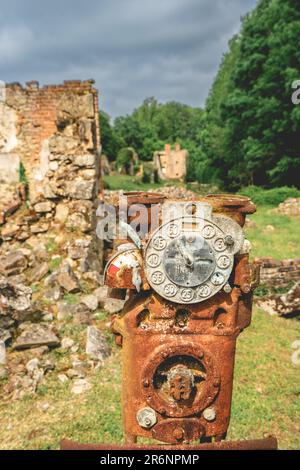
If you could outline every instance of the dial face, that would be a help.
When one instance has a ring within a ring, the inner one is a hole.
[[[214,252],[208,242],[203,237],[192,232],[187,232],[170,242],[165,250],[163,258],[163,265],[168,278],[176,285],[184,287],[193,287],[198,286],[206,281],[214,271],[216,263]]]
[[[162,297],[178,304],[191,304],[205,301],[221,290],[228,281],[233,267],[233,256],[226,244],[225,234],[219,226],[211,221],[190,216],[174,220],[158,228],[154,233],[148,243],[145,254],[146,262],[146,273],[149,284]]]

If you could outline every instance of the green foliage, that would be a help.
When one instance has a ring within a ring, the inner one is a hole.
[[[59,256],[56,257],[50,261],[49,266],[50,271],[53,272],[57,270],[59,268],[63,261],[63,257]]]
[[[117,153],[122,146],[126,145],[124,141],[118,137],[114,129],[111,125],[109,116],[103,111],[100,114],[100,128],[101,136],[102,152],[107,156],[110,161],[115,160]]]
[[[20,182],[26,185],[28,184],[28,180],[26,175],[26,171],[24,166],[21,161],[19,169],[19,178]]]
[[[200,132],[202,124],[202,119],[203,111],[199,108],[193,108],[187,105],[175,102],[171,102],[164,104],[160,104],[153,98],[149,98],[129,116],[116,118],[114,127],[116,133],[120,139],[125,141],[127,146],[135,149],[142,161],[151,161],[153,157],[153,152],[163,149],[166,143],[174,144],[177,142],[189,151],[190,156],[189,167],[189,177],[193,179],[206,177],[207,180],[210,176],[205,174],[203,158],[205,158],[201,148],[201,139]]]
[[[211,166],[216,170],[216,176],[230,189],[236,189],[249,184],[272,186],[286,184],[300,187],[298,173],[300,166],[300,118],[299,107],[294,106],[291,99],[293,81],[299,79],[300,59],[299,39],[300,23],[300,12],[299,3],[294,0],[260,0],[255,10],[244,18],[240,36],[231,40],[229,52],[224,58],[207,102],[206,126],[203,135],[203,145]]]
[[[118,169],[124,169],[127,171],[129,170],[130,164],[133,154],[133,150],[127,147],[125,148],[120,149],[117,155],[116,161]]]
[[[255,186],[248,186],[250,187],[242,188],[239,192],[239,194],[244,195],[250,197],[255,204],[263,205],[276,206],[283,202],[289,198],[300,198],[300,190],[293,187],[287,187],[287,186],[276,188],[269,189],[265,189],[261,187]]]

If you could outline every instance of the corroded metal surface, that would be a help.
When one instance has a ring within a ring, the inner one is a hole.
[[[123,416],[126,444],[135,444],[138,436],[158,440],[172,445],[176,448],[200,449],[205,447],[191,445],[198,440],[216,440],[212,448],[275,448],[277,444],[273,438],[260,441],[247,441],[239,443],[223,443],[229,425],[232,393],[235,350],[237,337],[251,322],[253,289],[258,283],[258,268],[249,262],[249,242],[245,241],[242,229],[247,213],[255,212],[255,207],[248,197],[228,195],[208,196],[199,202],[175,203],[175,216],[164,224],[164,215],[172,212],[172,200],[162,205],[163,201],[144,194],[131,194],[129,203],[147,201],[147,212],[156,213],[158,220],[155,224],[149,222],[142,249],[114,256],[107,268],[106,283],[113,288],[127,288],[130,294],[121,314],[114,317],[112,327],[117,342],[123,349]],[[135,287],[137,271],[140,277],[139,288]],[[121,270],[116,270],[116,262],[121,260]],[[130,257],[134,256],[137,263],[129,262]],[[157,208],[156,212],[152,210],[151,204]]]
[[[168,445],[137,445],[133,444],[125,445],[97,444],[82,444],[67,440],[61,441],[61,450],[96,450],[104,451],[115,450],[120,451],[133,450],[138,451],[138,450],[170,451],[184,451],[186,450],[191,451],[228,450],[252,451],[259,450],[277,450],[278,446],[277,439],[272,436],[266,437],[268,438],[257,440],[231,441],[225,441],[212,443],[184,446],[186,445],[176,445],[172,446]]]

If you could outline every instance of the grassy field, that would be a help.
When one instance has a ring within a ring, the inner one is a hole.
[[[71,383],[61,384],[57,379],[57,375],[68,368],[69,359],[68,354],[59,349],[50,353],[50,357],[56,362],[56,369],[48,374],[40,386],[35,396],[27,396],[20,400],[10,401],[2,393],[0,401],[0,449],[57,449],[61,438],[69,438],[83,442],[122,442],[121,406],[120,401],[121,385],[120,381],[121,353],[117,347],[113,345],[113,354],[100,369],[91,375],[92,389],[87,393],[76,396],[71,393]],[[293,365],[291,359],[293,342],[300,339],[300,319],[286,319],[271,317],[255,307],[252,324],[238,339],[233,398],[232,417],[229,432],[229,439],[260,438],[266,433],[276,434],[281,449],[300,449],[300,366]],[[300,256],[298,237],[300,226],[300,220],[276,215],[273,208],[264,206],[252,218],[257,227],[248,229],[248,236],[253,244],[253,256],[271,256],[282,258]],[[74,338],[80,345],[79,355],[84,359],[85,327],[74,327],[67,325],[64,334]],[[96,324],[103,330],[107,331],[107,315],[103,312],[98,312]],[[27,354],[31,353],[14,353],[14,355]],[[271,224],[273,228],[265,228]]]
[[[232,415],[229,435],[230,439],[253,438],[261,438],[266,432],[277,435],[281,449],[300,449],[300,397],[299,368],[291,363],[292,342],[300,338],[300,322],[296,320],[287,320],[270,317],[255,308],[252,326],[241,335],[238,342],[234,387]],[[122,442],[121,408],[120,401],[121,386],[120,382],[121,356],[120,351],[114,346],[112,356],[108,359],[103,367],[92,376],[93,388],[84,395],[74,396],[70,390],[70,384],[61,384],[57,379],[57,371],[53,371],[39,388],[37,396],[29,396],[17,401],[9,402],[2,397],[0,408],[1,419],[0,436],[0,449],[57,449],[61,438],[70,438],[83,442]],[[58,369],[63,368],[65,359],[63,354],[54,353]],[[84,344],[84,330],[80,336],[82,348]],[[50,406],[43,410],[45,404]]]
[[[278,214],[275,207],[267,206],[259,206],[256,214],[255,214],[248,218],[255,223],[255,227],[247,229],[247,236],[252,244],[252,255],[262,257],[272,257],[276,259],[291,258],[300,258],[300,244],[299,240],[300,226],[300,218],[287,216]]]

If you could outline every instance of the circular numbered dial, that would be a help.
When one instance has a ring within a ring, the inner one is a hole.
[[[216,294],[227,282],[233,267],[233,256],[227,246],[225,233],[213,222],[193,217],[188,217],[171,221],[157,229],[152,236],[146,248],[146,272],[149,283],[154,290],[164,298],[180,304],[189,304],[202,302]]]

